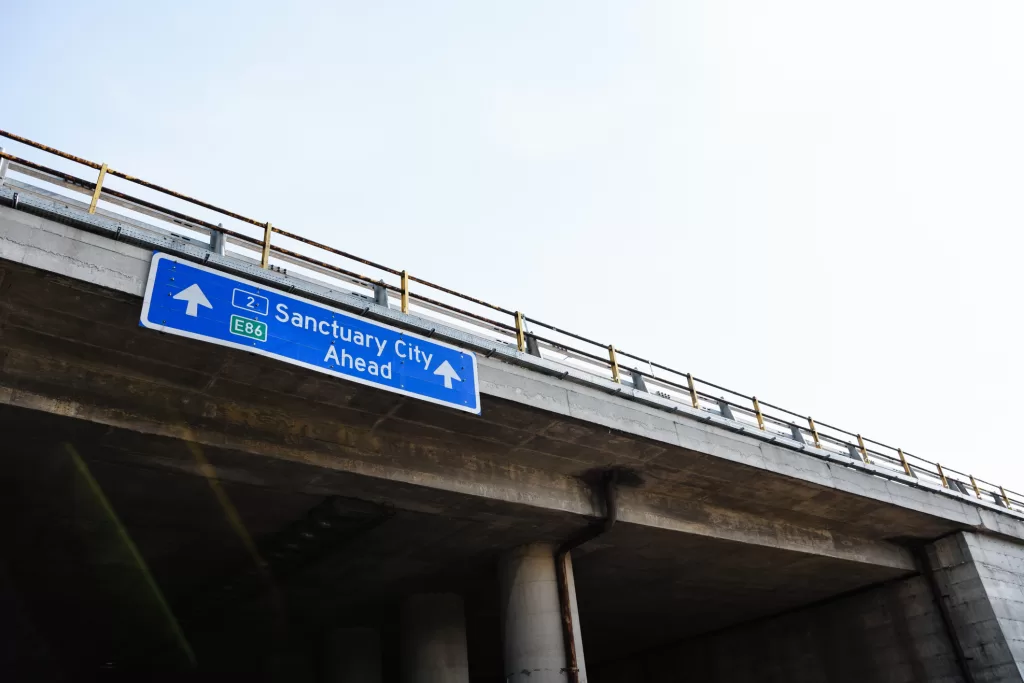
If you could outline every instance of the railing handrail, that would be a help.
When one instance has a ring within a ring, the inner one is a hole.
[[[269,269],[271,255],[308,265],[311,270],[343,276],[344,280],[394,293],[400,297],[402,313],[408,313],[410,301],[433,311],[438,309],[459,320],[494,332],[514,334],[515,341],[498,340],[515,345],[519,351],[542,357],[541,348],[565,356],[559,361],[574,367],[580,363],[610,371],[612,380],[621,383],[621,373],[630,374],[634,387],[651,382],[655,393],[696,409],[708,410],[775,435],[786,437],[806,445],[806,437],[812,437],[812,446],[831,452],[846,448],[850,457],[858,457],[865,463],[880,462],[911,477],[935,479],[946,489],[965,495],[968,481],[977,499],[983,500],[982,493],[988,493],[996,504],[1012,510],[1014,504],[1024,508],[1024,495],[869,438],[744,394],[574,333],[399,270],[307,238],[264,221],[260,221],[97,163],[0,129],[0,136],[100,172],[94,182],[12,155],[0,149],[0,162],[11,169],[92,196],[89,213],[94,213],[99,200],[111,201],[127,209],[141,208],[145,213],[190,229],[222,233],[261,254],[260,266]],[[253,237],[103,186],[107,174],[264,230],[261,238]],[[397,286],[270,243],[273,233],[400,278]],[[512,325],[409,290],[412,282],[515,319]],[[599,351],[584,350],[565,342],[535,333],[527,324],[539,327],[555,335],[593,346]],[[708,387],[743,400],[745,404],[707,393]],[[679,379],[656,375],[655,368]],[[646,371],[634,366],[637,362],[649,366]],[[854,438],[855,443],[833,434]],[[632,361],[634,365],[623,364],[620,359]],[[5,180],[0,170],[0,186]]]

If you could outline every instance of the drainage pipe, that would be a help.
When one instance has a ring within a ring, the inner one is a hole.
[[[581,545],[610,531],[616,522],[618,514],[617,492],[616,488],[618,473],[614,470],[608,470],[603,477],[606,516],[602,521],[592,523],[564,542],[557,550],[555,556],[556,571],[562,620],[564,645],[566,654],[566,670],[570,683],[579,683],[578,656],[576,650],[575,627],[573,620],[572,607],[566,567],[570,552]]]

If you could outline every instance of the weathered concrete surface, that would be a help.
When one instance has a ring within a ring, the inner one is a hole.
[[[593,683],[678,683],[860,683],[882,681],[889,683],[964,683],[940,614],[923,576],[894,582],[808,608],[684,641],[591,668],[590,676]]]
[[[0,258],[118,291],[143,296],[152,251],[112,240],[107,237],[68,227],[37,216],[0,206]]]
[[[939,540],[928,548],[929,560],[937,579],[957,637],[962,647],[975,683],[1020,683],[1024,678],[1024,563],[1024,545],[971,533],[959,533]]]

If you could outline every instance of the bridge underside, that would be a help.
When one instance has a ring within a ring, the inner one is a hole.
[[[451,591],[465,594],[474,680],[498,680],[501,674],[497,560],[504,551],[536,541],[559,542],[581,526],[574,515],[417,486],[389,483],[300,463],[279,461],[20,408],[0,407],[5,443],[0,479],[0,531],[6,587],[39,640],[71,670],[92,670],[110,660],[121,668],[179,657],[167,614],[178,620],[201,662],[214,667],[265,666],[253,652],[275,653],[283,642],[316,642],[312,635],[337,626],[371,625],[386,631],[395,628],[399,601],[416,592]],[[577,591],[587,654],[594,664],[647,647],[800,606],[906,574],[906,570],[870,565],[625,523],[574,553]],[[323,538],[305,539],[301,533],[311,519],[328,519],[336,529]]]
[[[472,680],[502,679],[501,633],[496,568],[501,554],[522,544],[562,541],[605,513],[593,479],[609,467],[622,472],[622,516],[613,530],[572,553],[586,657],[591,667],[669,642],[791,610],[917,573],[907,544],[957,531],[952,522],[763,472],[488,395],[482,396],[483,416],[471,416],[317,375],[255,356],[140,329],[139,298],[0,259],[0,510],[0,597],[18,617],[21,654],[69,671],[121,670],[181,662],[186,641],[208,669],[265,671],[271,659],[309,650],[326,628],[369,624],[394,635],[398,603],[407,595],[427,591],[458,591],[466,601]]]

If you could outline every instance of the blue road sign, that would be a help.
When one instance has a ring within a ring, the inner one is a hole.
[[[344,379],[478,414],[480,410],[477,364],[473,353],[272,289],[213,269],[157,252],[152,261],[140,322],[143,327],[255,353]]]

